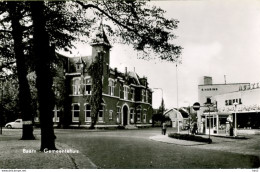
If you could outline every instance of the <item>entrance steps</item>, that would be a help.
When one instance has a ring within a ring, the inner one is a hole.
[[[127,125],[126,124],[125,129],[131,129],[129,130],[133,129],[131,130],[138,129],[135,125]]]

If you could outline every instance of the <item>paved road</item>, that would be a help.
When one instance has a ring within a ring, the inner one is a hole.
[[[64,129],[55,129],[57,145],[67,145],[65,146],[81,151],[79,157],[83,157],[81,163],[87,162],[84,158],[89,158],[98,168],[109,169],[193,169],[214,169],[223,168],[227,169],[234,168],[259,168],[260,164],[260,145],[260,135],[248,136],[250,138],[246,140],[236,140],[212,137],[213,141],[213,144],[187,146],[163,143],[149,139],[152,136],[160,135],[160,128],[150,128],[152,129],[128,130],[92,130]],[[1,137],[1,141],[13,141],[21,137],[21,130],[14,129],[12,130],[4,129],[4,133]],[[40,138],[40,130],[36,129],[34,133],[39,140]]]
[[[235,140],[219,138],[213,138],[213,144],[193,146],[184,146],[157,142],[149,139],[149,137],[160,134],[160,128],[151,128],[153,129],[129,130],[101,130],[97,131],[81,130],[56,130],[57,142],[64,143],[71,147],[77,149],[91,160],[94,164],[100,168],[111,169],[111,168],[122,169],[145,169],[150,168],[171,169],[195,169],[204,168],[208,169],[223,168],[227,169],[234,168],[256,168],[260,166],[259,156],[258,155],[260,148],[258,144],[260,140],[259,135],[247,140]]]

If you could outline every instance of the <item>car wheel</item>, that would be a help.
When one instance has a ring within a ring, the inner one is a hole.
[[[12,127],[13,126],[10,125],[6,126],[8,129],[11,129]]]

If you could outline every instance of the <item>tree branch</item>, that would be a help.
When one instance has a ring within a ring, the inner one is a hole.
[[[11,31],[7,30],[0,30],[0,33],[11,33]]]
[[[87,4],[86,6],[83,2],[79,1],[75,1],[79,4],[85,9],[92,8],[96,9],[106,16],[107,17],[118,25],[128,30],[129,31],[133,32],[138,36],[142,38],[142,36],[135,30],[134,29],[127,26],[123,24],[113,17],[103,10],[97,6],[92,4]]]

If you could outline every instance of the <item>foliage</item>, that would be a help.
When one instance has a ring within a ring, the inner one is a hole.
[[[63,104],[65,99],[67,95],[66,94],[67,89],[69,89],[70,88],[66,88],[65,79],[64,70],[63,70],[64,68],[60,66],[63,66],[63,59],[62,59],[55,55],[57,54],[53,54],[54,59],[52,64],[51,67],[51,72],[53,79],[53,83],[52,87],[55,97],[55,105],[56,105],[61,108],[63,107]],[[52,53],[55,53],[54,48],[53,46],[53,50]]]
[[[13,42],[11,34],[10,22],[8,14],[6,11],[6,9],[5,2],[0,2],[0,77],[7,76],[15,69],[15,59],[13,51]]]
[[[152,123],[154,127],[156,123],[159,123],[160,127],[161,125],[164,121],[170,121],[169,117],[167,117],[160,113],[156,114],[153,114],[152,119]]]
[[[161,104],[159,108],[159,113],[161,113],[163,115],[165,111],[165,108],[164,99],[162,99]]]
[[[99,111],[101,107],[102,97],[102,84],[103,66],[103,52],[102,52],[98,54],[98,57],[96,57],[96,61],[93,62],[89,68],[88,71],[92,79],[92,94],[89,101],[91,105],[91,112],[92,110],[91,117],[91,127],[89,128],[94,128],[94,126],[96,123]]]
[[[49,144],[51,149],[55,148],[54,141],[54,137],[51,118],[52,106],[52,100],[47,103],[46,99],[52,97],[52,89],[53,74],[50,68],[50,64],[54,61],[54,57],[51,53],[50,45],[55,43],[55,48],[67,50],[73,46],[72,42],[78,40],[80,35],[89,36],[92,24],[98,19],[110,20],[116,27],[106,26],[111,35],[115,36],[115,40],[123,43],[132,44],[136,50],[141,50],[148,54],[143,58],[150,59],[149,53],[153,51],[160,59],[172,62],[177,61],[181,53],[182,48],[171,43],[171,41],[177,37],[170,31],[177,28],[178,21],[172,19],[168,20],[163,17],[164,11],[156,7],[148,7],[145,1],[126,1],[109,0],[105,1],[40,1],[36,2],[20,1],[12,2],[17,5],[15,10],[21,14],[19,21],[21,26],[22,40],[18,49],[23,51],[25,58],[23,66],[28,73],[27,68],[31,71],[36,71],[36,83],[40,112],[45,115],[40,121],[43,122],[42,135],[42,143]],[[14,40],[11,36],[12,30],[10,17],[12,13],[6,13],[6,2],[1,0],[0,11],[0,54],[0,59],[4,62],[0,66],[0,72],[9,68],[16,74],[12,67],[16,67],[14,58],[15,50]],[[88,71],[92,77],[94,85],[90,102],[94,104],[92,107],[94,113],[93,120],[95,123],[102,99],[102,77],[100,64],[94,62]],[[85,10],[90,8],[93,12],[93,17]],[[64,80],[58,80],[57,85],[61,86]]]
[[[129,44],[133,45],[134,49],[139,50],[145,52],[142,58],[145,59],[151,59],[152,51],[159,59],[171,62],[175,62],[179,59],[181,52],[182,48],[173,44],[172,42],[176,37],[172,32],[172,30],[177,28],[178,20],[172,19],[166,19],[164,16],[165,11],[158,7],[146,5],[148,1],[136,1],[132,0],[130,1],[126,0],[122,1],[114,0],[108,0],[104,1],[75,1],[79,4],[86,10],[91,9],[96,17],[102,18],[102,20],[106,20],[115,25],[107,25],[107,29],[111,36],[115,36],[113,41],[119,42],[123,44]]]
[[[170,133],[169,132],[168,137],[173,138],[179,139],[182,140],[186,140],[199,142],[203,142],[212,143],[212,140],[208,138],[206,138],[199,136],[192,135],[186,134],[174,133]]]
[[[8,14],[9,24],[11,31],[9,32],[13,41],[13,53],[16,60],[17,74],[18,81],[19,85],[19,93],[18,91],[19,103],[21,112],[21,116],[24,122],[25,121],[33,121],[32,111],[31,104],[31,98],[29,86],[27,78],[27,72],[28,66],[26,66],[25,54],[24,52],[25,48],[23,41],[23,26],[20,21],[23,17],[22,11],[24,10],[23,2],[8,2],[4,5],[7,10]],[[28,124],[23,123],[23,126],[22,139],[31,140],[36,138],[33,135],[33,127],[32,123]]]
[[[37,95],[36,82],[36,76],[35,72],[32,72],[28,74],[27,77],[29,83],[31,96],[32,100],[31,106],[32,106],[33,113],[34,117],[37,115],[38,107],[39,107]]]
[[[18,83],[17,79],[10,79],[6,80],[3,80],[1,84],[0,96],[1,104],[1,112],[4,117],[4,121],[7,122],[12,121],[18,118],[19,117],[20,110],[18,102]]]
[[[125,129],[125,126],[120,125],[116,127],[118,128],[116,129],[121,129],[119,130],[124,129]]]
[[[197,113],[192,113],[190,114],[191,122],[192,123],[197,122]]]

